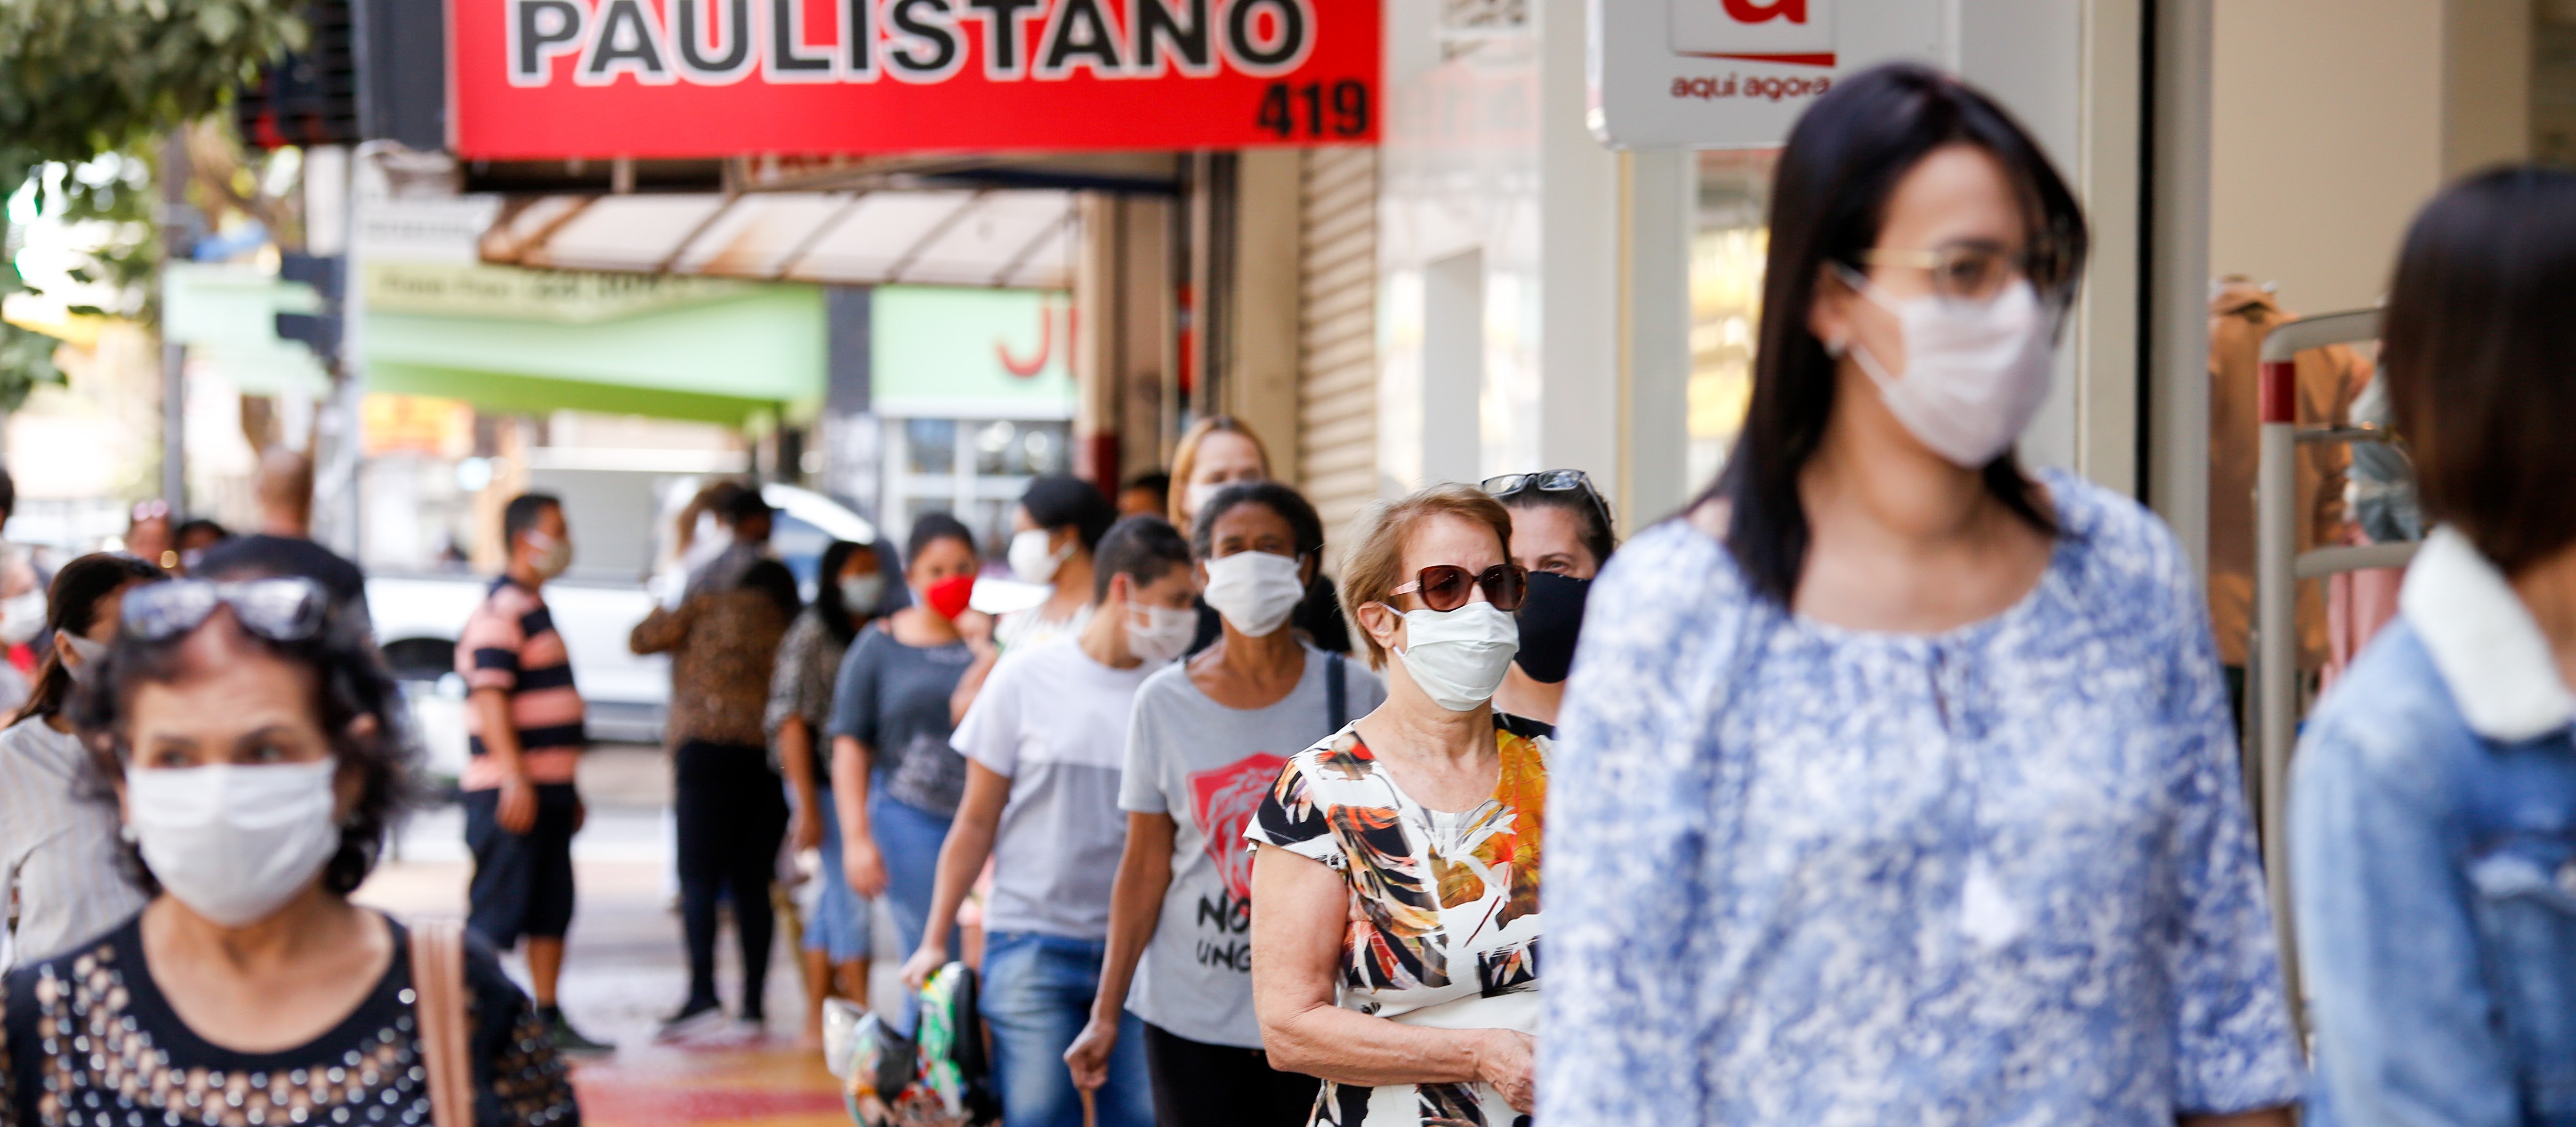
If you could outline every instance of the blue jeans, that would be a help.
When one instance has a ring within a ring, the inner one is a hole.
[[[857,895],[846,879],[840,830],[832,789],[818,786],[814,811],[801,812],[820,826],[820,893],[806,922],[801,945],[805,951],[824,951],[836,966],[870,957],[870,901]],[[789,799],[792,805],[795,796],[789,787]]]
[[[952,819],[922,810],[886,795],[881,786],[871,788],[867,801],[871,831],[880,852],[888,882],[883,901],[892,915],[901,946],[896,961],[908,958],[921,941],[934,893],[938,858]],[[949,945],[952,953],[959,950],[953,933]]]
[[[1086,1023],[1098,988],[1106,943],[1023,932],[987,933],[979,1009],[992,1036],[994,1078],[1009,1127],[1083,1127],[1082,1106],[1063,1056]],[[1122,1014],[1119,1040],[1108,1062],[1106,1084],[1095,1094],[1098,1127],[1152,1127],[1154,1120],[1142,1022],[1132,1014]]]

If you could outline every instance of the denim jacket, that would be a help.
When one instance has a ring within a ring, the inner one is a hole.
[[[2461,534],[2444,529],[2431,536],[2404,583],[2400,616],[2321,703],[2296,754],[2291,801],[2291,871],[2296,919],[2317,1034],[2316,1082],[2307,1122],[2312,1125],[2576,1125],[2576,742],[2576,697],[2561,680],[2544,636],[2501,575]]]

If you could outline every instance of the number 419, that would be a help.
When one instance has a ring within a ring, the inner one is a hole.
[[[1363,82],[1346,78],[1327,87],[1321,83],[1292,84],[1283,82],[1269,84],[1262,98],[1255,125],[1284,140],[1302,135],[1309,138],[1337,137],[1352,138],[1366,135],[1370,121],[1370,90]]]

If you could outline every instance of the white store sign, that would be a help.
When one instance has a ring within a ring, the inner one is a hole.
[[[1741,148],[1779,145],[1799,116],[1841,76],[1886,61],[1909,58],[1955,68],[1958,0],[1589,0],[1589,125],[1600,141],[1618,148]]]

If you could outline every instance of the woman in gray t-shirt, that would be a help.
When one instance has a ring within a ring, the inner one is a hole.
[[[1168,1125],[1303,1125],[1319,1082],[1270,1069],[1263,1054],[1250,989],[1250,855],[1243,843],[1244,827],[1288,758],[1381,703],[1385,691],[1375,675],[1302,641],[1287,610],[1313,577],[1322,546],[1322,524],[1306,500],[1282,484],[1263,482],[1230,486],[1201,507],[1192,540],[1203,588],[1224,619],[1221,640],[1190,660],[1153,675],[1139,688],[1130,721],[1119,801],[1129,818],[1127,842],[1111,900],[1108,949],[1090,1022],[1065,1056],[1078,1085],[1098,1087],[1118,1037],[1122,1007],[1141,1018],[1158,1122]],[[1209,568],[1255,578],[1207,583]],[[1276,559],[1223,561],[1257,552]]]
[[[906,950],[918,944],[929,911],[938,855],[964,787],[965,761],[948,743],[953,727],[948,701],[975,656],[974,645],[955,618],[972,614],[958,601],[937,596],[973,578],[981,564],[969,531],[953,518],[933,513],[917,518],[907,549],[906,579],[915,593],[913,603],[860,634],[842,663],[828,727],[832,737],[831,786],[849,800],[835,804],[842,831],[844,877],[860,897],[883,896]]]

